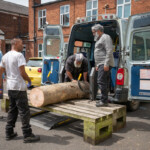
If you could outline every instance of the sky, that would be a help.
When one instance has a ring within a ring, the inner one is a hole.
[[[3,0],[6,1],[18,4],[25,6],[28,6],[28,0]],[[53,0],[41,0],[41,3],[50,2],[51,1],[55,1]]]

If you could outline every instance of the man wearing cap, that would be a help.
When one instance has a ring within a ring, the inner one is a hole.
[[[112,40],[110,36],[104,33],[104,29],[102,25],[98,24],[92,26],[92,31],[94,38],[95,42],[96,40],[94,54],[95,59],[95,63],[96,71],[98,71],[98,75],[97,80],[98,87],[101,91],[101,96],[102,94],[101,100],[96,101],[96,105],[97,107],[102,106],[107,106],[108,104],[108,93],[109,89],[110,73],[111,68],[114,66],[113,49]]]
[[[83,54],[79,53],[81,54],[75,54],[69,57],[68,58],[66,62],[65,68],[66,72],[65,79],[66,82],[71,82],[69,81],[75,82],[77,81],[80,74],[81,72],[84,80],[85,81],[87,81],[88,67],[88,63],[87,58],[84,57]]]

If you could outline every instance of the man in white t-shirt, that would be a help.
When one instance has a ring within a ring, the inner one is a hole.
[[[29,121],[30,121],[30,112],[28,104],[27,94],[26,89],[27,89],[25,81],[28,81],[28,86],[32,85],[31,84],[31,81],[27,74],[26,75],[25,68],[26,62],[24,57],[21,52],[23,48],[22,41],[21,39],[13,39],[11,45],[12,43],[12,49],[2,57],[2,60],[0,64],[0,79],[1,81],[3,72],[6,72],[7,86],[8,94],[10,102],[8,115],[6,129],[6,140],[10,140],[17,136],[17,134],[14,130],[15,124],[17,119],[18,113],[19,112],[21,118],[22,124],[22,129],[24,137],[24,143],[32,142],[40,140],[40,137],[33,134],[32,131]],[[2,83],[0,83],[0,95],[2,92]]]

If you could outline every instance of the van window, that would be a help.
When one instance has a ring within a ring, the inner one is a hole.
[[[142,32],[138,32],[133,35],[132,48],[132,60],[137,61],[141,61],[150,60],[150,31],[140,31]]]
[[[47,41],[46,45],[47,43],[46,48],[46,54],[47,56],[51,56],[58,57],[59,56],[60,46],[60,39],[47,39]]]

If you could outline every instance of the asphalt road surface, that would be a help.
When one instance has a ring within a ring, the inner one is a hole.
[[[16,126],[15,131],[17,131],[18,135],[14,140],[9,141],[5,141],[5,132],[6,118],[7,114],[0,111],[0,116],[3,116],[4,118],[0,120],[0,150],[150,150],[150,103],[142,103],[138,111],[134,112],[128,112],[127,115],[127,122],[126,127],[122,129],[117,132],[112,134],[112,137],[106,140],[98,145],[94,146],[84,142],[83,139],[83,126],[82,128],[83,123],[82,121],[78,121],[70,124],[68,125],[62,126],[48,131],[38,127],[32,126],[32,128],[34,133],[41,136],[41,140],[40,141],[36,143],[32,143],[24,144],[23,142],[23,138],[21,128],[21,123],[19,117]]]

